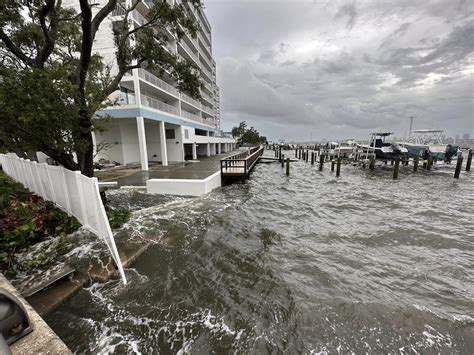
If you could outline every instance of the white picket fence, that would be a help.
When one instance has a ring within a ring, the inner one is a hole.
[[[124,284],[127,283],[126,279],[107,216],[105,209],[100,196],[97,178],[90,178],[83,175],[78,171],[71,171],[59,166],[54,166],[43,163],[42,164],[23,159],[10,155],[0,154],[0,162],[5,173],[28,188],[29,190],[54,203],[66,212],[75,216],[82,225],[89,230],[103,239],[106,243],[118,268]]]

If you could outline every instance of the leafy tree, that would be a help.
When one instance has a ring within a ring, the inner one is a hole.
[[[240,138],[245,133],[247,125],[245,121],[244,121],[240,123],[238,127],[233,127],[231,132],[232,132],[233,139],[234,138]]]
[[[167,71],[175,79],[178,89],[195,98],[199,98],[200,77],[197,66],[167,51],[164,46],[170,39],[170,32],[179,40],[187,33],[195,38],[198,25],[188,13],[186,6],[202,7],[200,0],[186,0],[181,4],[170,5],[166,0],[154,0],[145,22],[134,28],[130,20],[132,13],[143,0],[136,0],[130,8],[124,9],[118,4],[119,0],[108,0],[101,6],[98,2],[87,0],[77,0],[79,12],[63,5],[61,0],[42,0],[34,1],[0,0],[0,149],[15,151],[21,156],[27,157],[29,151],[42,151],[67,168],[73,170],[79,169],[87,176],[93,176],[93,150],[92,131],[101,129],[100,119],[95,115],[98,110],[116,103],[106,99],[118,88],[123,75],[133,69],[144,67],[160,73]],[[93,43],[104,21],[114,10],[124,14],[124,19],[113,23],[113,33],[116,50],[116,66],[112,69],[98,53],[93,52]]]
[[[251,144],[256,145],[261,144],[266,142],[266,137],[260,136],[259,132],[253,127],[247,129],[247,125],[245,121],[244,121],[239,124],[239,126],[232,129],[232,134],[234,138],[238,138],[238,142],[242,144]]]

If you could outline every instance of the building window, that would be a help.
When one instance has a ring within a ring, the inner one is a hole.
[[[175,130],[173,129],[166,129],[165,132],[166,139],[175,139]]]
[[[186,128],[184,131],[185,135],[185,139],[189,139],[189,132]]]

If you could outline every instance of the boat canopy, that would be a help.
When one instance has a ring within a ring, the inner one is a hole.
[[[410,132],[415,133],[441,133],[445,130],[437,129],[421,129],[419,130],[413,130]]]
[[[370,133],[375,136],[379,136],[384,137],[389,136],[393,134],[393,132],[372,132],[374,133]]]

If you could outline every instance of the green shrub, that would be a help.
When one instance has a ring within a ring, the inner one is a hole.
[[[120,209],[111,210],[107,211],[107,215],[109,220],[110,225],[112,229],[116,229],[122,227],[124,223],[125,223],[129,220],[131,215],[131,211],[125,208],[118,208]]]

